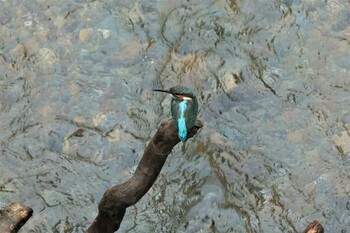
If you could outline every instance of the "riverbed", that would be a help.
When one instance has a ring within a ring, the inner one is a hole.
[[[271,233],[300,232],[315,218],[324,226],[326,232],[348,232],[350,228],[350,29],[350,5],[348,0],[317,1],[313,0],[263,0],[127,1],[45,1],[39,0],[17,1],[3,0],[0,12],[0,207],[13,202],[21,202],[34,208],[34,215],[19,232],[83,232],[96,216],[98,203],[106,189],[131,177],[146,146],[162,121],[170,117],[170,97],[164,94],[152,92],[154,88],[168,89],[176,85],[185,85],[195,90],[200,107],[198,118],[204,122],[204,126],[197,136],[175,147],[153,187],[136,205],[128,209],[119,232],[267,232]]]

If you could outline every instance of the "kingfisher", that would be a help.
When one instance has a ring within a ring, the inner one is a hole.
[[[172,98],[171,103],[171,111],[173,122],[176,125],[179,137],[181,141],[185,141],[187,137],[188,130],[192,128],[195,125],[198,113],[198,103],[196,97],[193,90],[185,86],[174,86],[168,90],[156,89],[152,91],[164,92],[170,94]]]

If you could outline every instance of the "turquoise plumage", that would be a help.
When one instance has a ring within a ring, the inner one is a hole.
[[[178,104],[179,106],[180,116],[177,121],[178,133],[181,141],[184,141],[186,139],[187,135],[187,131],[186,120],[184,116],[187,108],[186,102],[187,104],[187,100],[183,100]]]

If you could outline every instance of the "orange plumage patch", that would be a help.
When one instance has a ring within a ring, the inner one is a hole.
[[[191,100],[192,98],[182,95],[176,94],[175,96],[180,99],[182,99]]]

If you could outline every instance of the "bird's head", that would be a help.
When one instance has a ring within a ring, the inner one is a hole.
[[[183,86],[175,86],[169,89],[170,90],[155,89],[152,91],[164,92],[170,94],[174,99],[179,101],[186,100],[190,101],[196,98],[194,93],[190,88]]]

